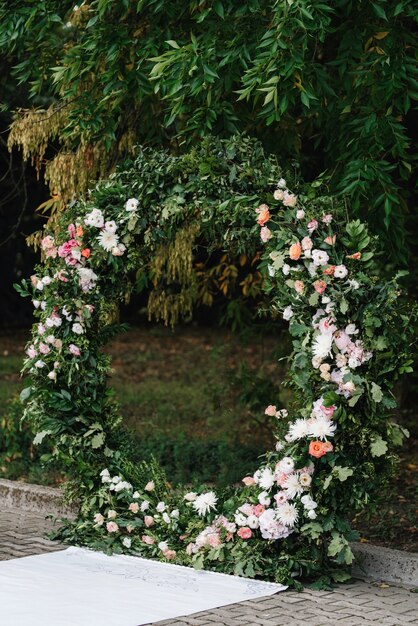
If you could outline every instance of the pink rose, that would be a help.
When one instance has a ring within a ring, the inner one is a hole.
[[[144,517],[144,523],[147,528],[151,527],[154,523],[154,519],[152,516],[148,516],[148,515]]]
[[[306,236],[306,237],[303,238],[301,243],[303,251],[310,250],[311,250],[313,246],[313,242],[312,242],[311,238]]]
[[[263,243],[267,243],[272,236],[272,233],[268,227],[264,226],[263,226],[260,231],[260,236]]]
[[[155,485],[153,481],[149,481],[144,488],[146,492],[147,491],[153,491],[155,487]]]
[[[333,218],[332,214],[327,214],[322,217],[322,222],[326,224],[330,224],[331,223]]]
[[[321,295],[322,294],[323,294],[327,286],[327,284],[322,280],[316,280],[313,285],[316,292]]]
[[[242,527],[238,530],[237,534],[240,538],[246,540],[251,538],[252,534],[252,530],[248,527]]]
[[[242,478],[242,481],[247,487],[252,486],[256,484],[256,482],[253,477],[249,476]]]
[[[99,513],[97,513],[96,515],[95,513],[94,520],[95,524],[99,525],[99,526],[103,525],[105,519],[103,515]]]
[[[50,350],[49,346],[42,342],[39,345],[39,352],[42,354],[47,355],[50,351]]]
[[[58,256],[62,258],[64,258],[71,253],[72,248],[78,245],[76,241],[73,239],[68,241],[61,245],[58,249]]]
[[[334,341],[336,345],[339,350],[343,350],[347,348],[347,347],[351,341],[349,336],[343,331],[339,331],[335,334],[334,339]]]
[[[208,538],[209,545],[213,548],[219,547],[221,545],[221,541],[219,535],[216,533],[212,533],[214,534],[210,534]]]
[[[275,405],[269,405],[265,410],[265,415],[267,415],[273,417],[276,415],[277,409]]]
[[[163,553],[164,557],[168,560],[172,560],[175,559],[176,555],[176,551],[172,550],[165,550]]]
[[[130,503],[128,508],[130,509],[128,510],[135,514],[138,513],[139,509],[139,504],[136,502],[132,502],[134,503]]]
[[[286,493],[283,491],[281,491],[275,495],[274,498],[276,502],[278,505],[286,503],[287,499],[288,499]]]
[[[265,509],[264,505],[260,504],[258,504],[254,506],[253,513],[256,517],[259,517],[264,513]]]
[[[71,354],[75,356],[80,356],[81,352],[79,347],[74,344],[70,344],[68,349]]]
[[[320,408],[322,412],[325,416],[330,418],[332,417],[335,410],[336,410],[336,406],[335,405],[329,406],[331,407],[326,407],[322,405],[321,404]]]
[[[32,345],[26,350],[26,354],[27,354],[30,359],[31,357],[31,359],[36,357],[38,353],[36,349],[35,349],[33,345]]]
[[[118,531],[119,529],[119,527],[117,523],[112,521],[106,524],[106,528],[109,533],[113,533]]]
[[[296,280],[294,286],[295,289],[298,294],[303,294],[304,290],[304,282],[299,280]]]
[[[318,224],[317,220],[314,219],[310,221],[307,226],[309,232],[311,235],[313,231],[317,229],[318,225]]]
[[[75,238],[76,233],[76,229],[73,223],[68,226],[68,233],[71,239]]]
[[[70,281],[69,280],[67,277],[67,271],[65,270],[60,270],[57,274],[57,279],[61,281],[66,283]]]
[[[148,545],[152,545],[155,543],[155,539],[147,535],[143,535],[141,539],[143,543],[147,544]]]

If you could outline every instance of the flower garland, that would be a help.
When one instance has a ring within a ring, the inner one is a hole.
[[[256,219],[265,251],[261,265],[265,272],[265,289],[271,298],[272,311],[288,321],[294,349],[290,367],[290,384],[296,392],[296,402],[288,410],[269,405],[264,412],[277,422],[277,443],[254,475],[243,478],[244,487],[221,494],[210,491],[180,493],[167,487],[167,479],[156,465],[132,468],[118,448],[120,444],[118,412],[105,388],[109,362],[99,349],[106,339],[108,297],[111,292],[116,300],[122,294],[128,272],[138,260],[138,240],[149,255],[145,235],[152,226],[143,219],[138,198],[103,203],[103,207],[77,205],[63,239],[49,234],[40,241],[46,262],[21,290],[23,295],[31,295],[38,317],[24,367],[33,381],[22,397],[28,401],[26,412],[41,429],[36,438],[37,443],[48,436],[76,467],[79,484],[86,490],[79,520],[64,531],[64,538],[105,550],[122,551],[250,576],[260,576],[290,583],[296,575],[325,574],[339,581],[347,575],[337,566],[350,564],[353,556],[348,542],[356,536],[351,530],[346,515],[362,508],[370,497],[368,486],[381,484],[393,459],[387,448],[401,442],[404,431],[388,419],[395,404],[391,391],[394,379],[409,367],[406,345],[409,321],[396,302],[400,290],[395,280],[381,283],[373,263],[374,245],[365,225],[357,221],[346,223],[342,210],[329,211],[329,199],[295,195],[280,178],[269,205],[261,204],[256,210]]]

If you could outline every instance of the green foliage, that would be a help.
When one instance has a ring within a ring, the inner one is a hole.
[[[172,1],[97,0],[79,5],[53,0],[32,3],[3,0],[0,4],[0,50],[14,63],[13,74],[20,83],[28,83],[35,104],[49,102],[59,111],[66,111],[57,134],[67,154],[81,146],[100,146],[105,172],[109,172],[120,155],[130,150],[135,142],[171,146],[175,151],[211,133],[225,137],[243,130],[263,140],[269,149],[289,159],[299,158],[308,176],[326,170],[332,189],[350,196],[350,211],[366,213],[374,229],[386,236],[388,250],[404,257],[404,222],[409,194],[409,183],[417,154],[411,149],[411,116],[418,93],[416,58],[416,24],[418,9],[412,0],[362,2],[303,0],[261,2],[257,0]],[[99,175],[92,149],[81,161],[84,168],[92,166],[91,177]]]

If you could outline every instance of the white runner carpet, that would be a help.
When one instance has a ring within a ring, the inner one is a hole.
[[[272,595],[287,588],[281,585],[205,571],[128,556],[110,556],[80,548],[72,547],[63,551],[0,562],[0,626],[138,626],[264,596]]]

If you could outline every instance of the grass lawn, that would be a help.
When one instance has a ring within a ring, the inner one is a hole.
[[[187,326],[172,331],[162,327],[137,327],[120,336],[109,345],[108,350],[113,358],[113,373],[111,377],[126,425],[135,434],[135,455],[139,460],[155,455],[165,467],[172,483],[185,482],[205,482],[223,484],[239,481],[242,476],[256,469],[259,455],[273,445],[272,422],[262,414],[267,403],[286,405],[288,391],[279,387],[284,375],[283,362],[277,366],[277,357],[286,354],[289,349],[286,338],[255,338],[243,343],[225,330]],[[371,516],[364,514],[357,516],[354,522],[364,541],[418,552],[417,506],[418,435],[414,412],[410,410],[401,414],[402,424],[411,430],[411,438],[402,451],[399,473],[385,493],[380,494],[377,512]],[[0,335],[0,428],[0,460],[4,450],[6,438],[4,429],[9,399],[17,395],[22,386],[19,374],[27,332]],[[44,473],[37,463],[21,464],[18,456],[11,462],[0,462],[0,475],[37,482],[52,483],[60,480],[60,475]],[[30,432],[25,439],[30,444]]]

